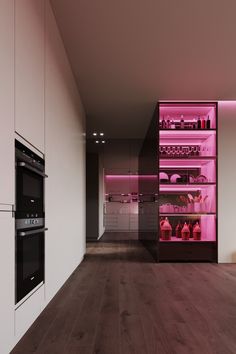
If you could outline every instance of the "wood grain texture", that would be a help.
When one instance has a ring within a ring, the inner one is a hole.
[[[143,354],[236,354],[236,265],[183,263],[164,263],[156,264],[140,242],[132,240],[119,240],[116,234],[114,241],[109,234],[109,241],[102,241],[88,244],[87,253],[85,259],[14,349],[11,354],[35,353],[40,354]]]

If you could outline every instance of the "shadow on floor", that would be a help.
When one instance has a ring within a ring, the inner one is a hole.
[[[99,241],[95,242],[91,242],[87,243],[87,252],[85,258],[86,260],[95,261],[99,260],[107,262],[126,262],[153,263],[154,259],[153,258],[140,241],[136,240],[117,240],[119,239],[112,240],[105,237],[105,241],[102,237]]]

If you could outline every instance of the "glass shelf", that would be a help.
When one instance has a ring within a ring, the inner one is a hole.
[[[176,184],[172,183],[161,183],[158,185],[162,188],[164,188],[166,186],[181,187],[181,186],[183,187],[196,186],[194,187],[199,186],[199,187],[203,186],[207,186],[216,185],[216,182],[208,182],[204,183],[174,183]]]
[[[161,217],[168,216],[178,217],[179,216],[201,216],[205,215],[203,216],[210,215],[216,215],[216,213],[214,212],[202,212],[198,213],[200,212],[193,213],[195,212],[191,213],[189,212],[183,213],[185,212],[175,213],[170,213],[166,212],[168,213],[159,213],[160,218]]]
[[[175,160],[173,161],[186,160],[190,161],[193,160],[213,160],[217,158],[216,156],[198,156],[182,157],[177,157],[159,156],[159,160]]]
[[[196,129],[186,128],[182,129],[184,128],[180,129],[179,128],[175,129],[177,128],[170,129],[172,128],[165,129],[167,128],[159,128],[160,133],[161,132],[166,131],[175,131],[179,132],[186,131],[194,131],[192,132],[198,131],[198,132],[202,131],[206,132],[207,131],[216,131],[216,129],[215,128],[205,129]]]
[[[172,236],[170,240],[165,240],[161,239],[158,241],[162,242],[166,242],[168,243],[172,242],[175,243],[173,242],[184,243],[199,243],[212,242],[216,242],[215,240],[203,239],[199,240],[195,240],[192,238],[191,238],[188,240],[183,240],[180,238],[178,238],[174,236]]]
[[[198,190],[198,188],[199,186],[199,189],[203,189],[207,188],[211,186],[215,186],[217,184],[215,183],[191,183],[187,184],[173,183],[160,183],[160,192],[176,191],[183,191],[184,189],[188,191],[193,190]]]

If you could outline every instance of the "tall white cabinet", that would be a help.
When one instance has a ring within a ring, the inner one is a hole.
[[[8,353],[10,350],[14,341],[14,246],[14,220],[12,216],[11,212],[0,212],[0,219],[1,231],[0,235],[1,239],[0,258],[0,277],[1,281],[0,306],[1,331],[0,336],[1,340],[0,347],[0,353]]]
[[[45,2],[41,0],[23,0],[19,1],[15,0],[15,128],[16,132],[22,136],[36,147],[39,151],[44,152],[44,70],[45,62],[44,58],[45,48],[45,36],[44,32],[45,24]]]
[[[8,353],[12,347],[14,332],[14,219],[12,216],[12,207],[14,203],[14,0],[1,0],[0,5],[0,46],[1,50],[0,59],[0,128],[1,135],[0,142],[0,236],[1,240],[0,255],[0,277],[1,281],[0,302],[0,317],[1,321],[0,348],[0,353]]]
[[[0,142],[0,204],[13,204],[14,202],[14,122],[14,0],[4,0],[0,2],[0,46],[1,50],[0,59],[0,128],[1,135]],[[0,205],[0,210],[4,208],[4,206]]]

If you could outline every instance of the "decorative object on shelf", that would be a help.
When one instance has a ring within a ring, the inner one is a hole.
[[[159,175],[159,179],[160,183],[168,183],[169,182],[169,178],[167,174],[163,172],[160,172]]]
[[[170,182],[173,183],[177,183],[179,178],[180,180],[181,178],[182,177],[178,174],[173,174],[170,178]]]
[[[196,240],[201,240],[201,229],[198,222],[194,225],[193,230],[193,239]]]
[[[195,183],[195,177],[193,175],[189,175],[189,183]]]
[[[182,240],[189,240],[190,236],[190,231],[188,226],[186,222],[185,222],[183,227],[181,231]]]
[[[203,175],[200,175],[195,178],[195,182],[200,183],[207,183],[208,181],[207,177]]]
[[[163,220],[162,219],[160,223],[161,233],[161,238],[164,240],[171,240],[172,230],[172,228],[167,217]]]

